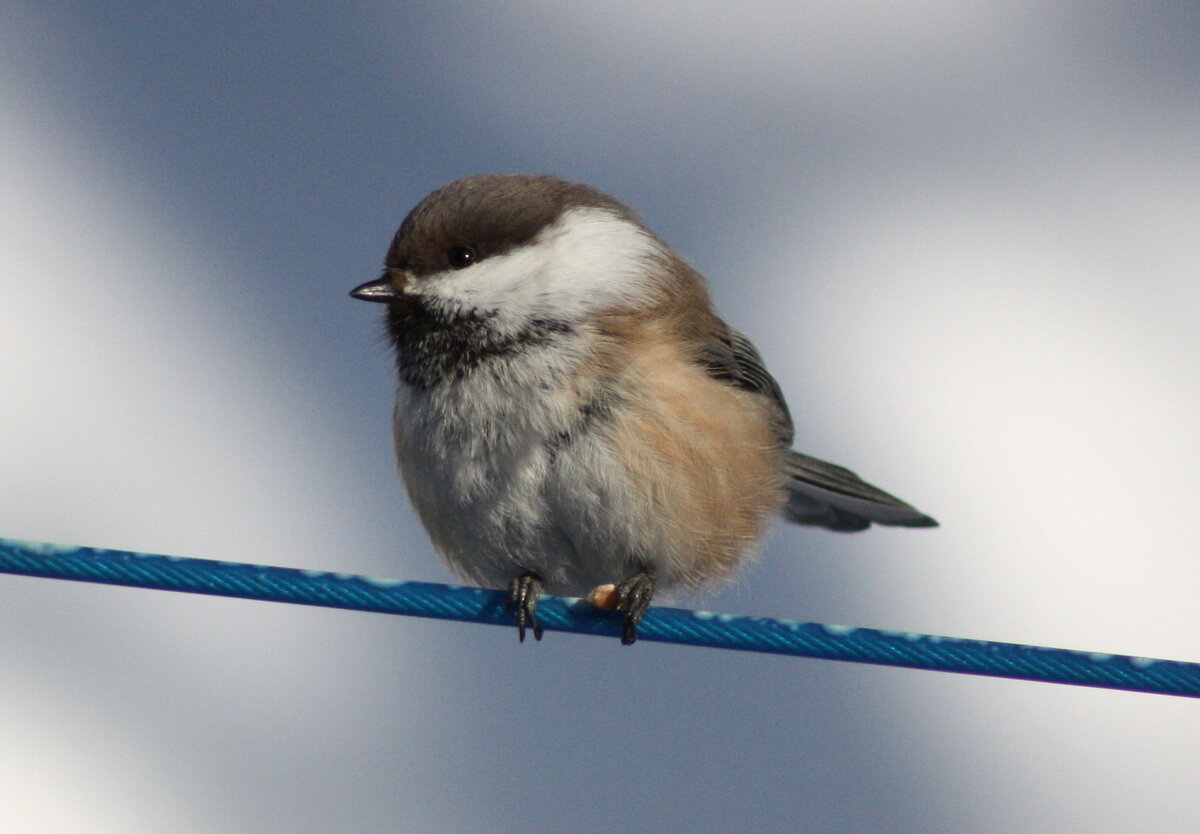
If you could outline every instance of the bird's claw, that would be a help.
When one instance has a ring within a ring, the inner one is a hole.
[[[524,642],[527,622],[532,630],[535,640],[541,641],[543,632],[536,615],[538,600],[542,592],[542,581],[539,575],[531,571],[526,571],[511,581],[509,588],[508,607],[515,612],[520,642]]]
[[[637,631],[644,614],[649,607],[655,590],[655,578],[650,571],[642,570],[618,584],[616,591],[616,610],[626,612],[623,624],[621,643],[625,645],[631,645],[637,640]]]

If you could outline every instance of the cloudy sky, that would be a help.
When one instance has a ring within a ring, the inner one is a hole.
[[[778,526],[757,563],[721,592],[683,602],[717,610],[1200,661],[1196,509],[1200,502],[1200,46],[1200,8],[1192,3],[681,3],[206,4],[197,8],[114,2],[7,6],[0,13],[0,301],[0,536],[447,582],[394,477],[389,435],[391,373],[375,310],[345,293],[374,274],[403,213],[433,187],[473,171],[544,171],[595,184],[627,202],[708,277],[723,315],[754,338],[791,401],[801,449],[846,465],[940,518],[938,531],[878,530],[851,536]],[[837,831],[1192,831],[1200,814],[1200,709],[1190,700],[654,645],[555,634],[521,647],[509,630],[0,576],[0,816],[4,829],[48,832],[684,830]]]

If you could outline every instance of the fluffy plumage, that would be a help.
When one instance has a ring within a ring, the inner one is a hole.
[[[388,303],[388,332],[395,347],[399,379],[394,422],[397,458],[409,495],[442,557],[465,580],[492,587],[511,586],[523,637],[526,620],[536,627],[536,597],[540,590],[581,596],[597,585],[624,579],[621,592],[628,610],[624,642],[630,642],[655,586],[699,587],[727,576],[760,539],[769,514],[780,509],[789,520],[846,532],[880,524],[932,527],[934,520],[836,466],[790,451],[793,427],[782,393],[749,340],[715,316],[702,278],[625,206],[593,188],[547,176],[492,175],[464,178],[430,194],[404,220],[388,252],[384,277],[355,289],[354,296]]]

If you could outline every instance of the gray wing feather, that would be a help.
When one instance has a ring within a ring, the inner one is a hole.
[[[850,470],[789,450],[784,455],[783,466],[786,477],[786,501],[782,509],[783,516],[794,523],[819,526],[835,531],[848,532],[866,529],[872,522],[883,525],[915,527],[935,527],[937,522],[899,499],[865,482]],[[777,407],[773,429],[782,448],[790,447],[794,433],[792,418],[779,385],[767,370],[759,352],[746,336],[732,327],[727,326],[704,344],[699,357],[708,373],[739,388],[766,396]]]
[[[761,356],[751,341],[739,331],[726,325],[723,331],[716,334],[703,345],[700,356],[700,360],[709,374],[715,378],[726,381],[739,388],[766,396],[776,407],[776,414],[773,428],[781,446],[790,447],[794,434],[793,422],[780,386],[767,370]]]
[[[785,518],[796,523],[821,526],[832,530],[848,532],[866,529],[873,522],[881,525],[915,527],[936,527],[938,522],[899,499],[867,483],[850,470],[794,451],[785,453],[784,468],[787,479],[787,497],[782,511]]]

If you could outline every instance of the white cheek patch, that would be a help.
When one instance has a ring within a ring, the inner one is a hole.
[[[410,285],[409,291],[446,302],[462,310],[473,310],[492,315],[495,325],[515,327],[532,319],[545,318],[561,321],[578,321],[600,311],[626,305],[643,303],[654,293],[653,271],[668,257],[661,244],[640,227],[605,209],[577,208],[566,211],[560,219],[545,229],[529,244],[483,260],[466,269],[429,275]]]

